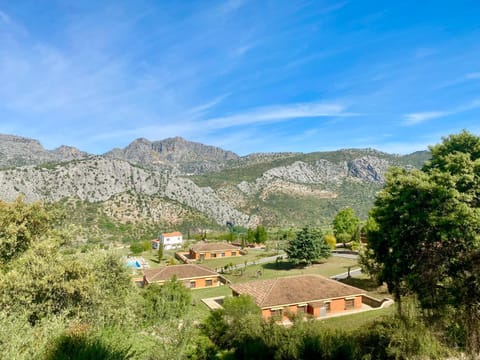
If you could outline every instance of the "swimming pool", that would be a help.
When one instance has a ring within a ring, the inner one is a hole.
[[[128,267],[135,267],[137,269],[141,269],[142,267],[138,260],[129,260],[125,262]]]

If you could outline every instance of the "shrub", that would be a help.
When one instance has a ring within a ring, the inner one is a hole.
[[[123,343],[118,339],[123,337],[120,331],[116,331],[114,336],[107,336],[106,333],[98,333],[90,331],[88,326],[81,324],[72,327],[59,337],[54,342],[45,359],[47,360],[120,360],[133,359],[136,355],[129,345]]]
[[[336,244],[337,242],[335,236],[332,234],[327,234],[325,235],[324,236],[324,240],[330,247],[330,249],[334,250],[336,248]]]

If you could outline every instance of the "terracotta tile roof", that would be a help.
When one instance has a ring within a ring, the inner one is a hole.
[[[319,275],[301,275],[296,276],[265,280],[260,280],[237,284],[230,286],[233,291],[239,294],[247,294],[252,296],[258,306],[262,308],[276,306],[291,304],[306,303],[319,300],[364,294],[364,290],[344,284],[334,280],[329,279]]]
[[[145,270],[144,275],[148,283],[164,281],[171,280],[172,276],[176,276],[177,280],[182,280],[199,277],[218,276],[217,273],[205,267],[199,265],[193,264],[183,264],[181,265],[175,265],[167,266],[162,268]]]
[[[201,242],[191,246],[192,250],[196,252],[215,251],[236,250],[240,250],[242,249],[238,247],[225,242],[219,242],[213,243]]]
[[[162,236],[165,237],[169,237],[182,236],[182,233],[177,231],[177,232],[166,233],[162,233]]]

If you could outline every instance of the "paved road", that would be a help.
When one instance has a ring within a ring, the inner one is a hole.
[[[337,280],[344,279],[348,278],[348,271],[343,273],[331,276],[330,278],[333,279]],[[362,273],[362,269],[360,268],[350,269],[350,276],[353,277],[361,274]]]
[[[351,253],[339,251],[332,251],[332,256],[347,258],[353,259],[357,259],[358,257],[358,253]]]

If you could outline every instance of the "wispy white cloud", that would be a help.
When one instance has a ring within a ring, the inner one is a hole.
[[[437,50],[433,48],[423,47],[419,47],[421,48],[417,48],[414,53],[414,58],[417,59],[423,59],[437,53]]]
[[[443,117],[448,115],[452,113],[451,112],[445,111],[428,111],[426,112],[409,113],[404,116],[405,121],[404,124],[407,125],[415,125],[430,120],[437,118]]]
[[[433,119],[440,118],[464,112],[475,109],[480,108],[480,99],[474,99],[466,103],[460,105],[449,110],[435,111],[430,111],[410,113],[404,115],[404,125],[414,125],[428,121]]]
[[[243,6],[247,3],[247,0],[230,0],[223,2],[219,9],[220,13],[224,14],[228,14],[234,12]]]
[[[216,97],[212,100],[202,104],[195,106],[187,112],[193,115],[199,114],[202,114],[213,108],[219,104],[229,96],[230,96],[230,93],[226,93]]]
[[[264,146],[267,137],[290,138],[290,142],[300,143],[307,138],[312,138],[319,130],[314,128],[305,131],[297,138],[289,134],[278,134],[274,136],[271,130],[267,136],[262,129],[252,125],[270,124],[278,122],[294,121],[303,118],[315,118],[349,116],[355,115],[345,111],[345,106],[335,103],[296,103],[288,105],[275,105],[250,109],[240,113],[218,118],[202,118],[195,115],[189,119],[172,120],[148,126],[134,126],[117,130],[99,132],[91,137],[93,142],[97,141],[114,140],[124,142],[125,145],[133,139],[147,136],[151,141],[180,135],[189,139],[228,148],[235,148],[238,152],[246,154],[248,150]],[[219,97],[208,104],[201,105],[197,108],[213,106],[223,98]],[[234,131],[225,132],[224,129],[235,128]],[[283,144],[276,150],[280,151]],[[273,145],[269,144],[272,149]]]
[[[12,22],[10,18],[6,13],[1,10],[0,11],[0,22],[2,22],[6,24],[11,24],[11,22]]]
[[[244,55],[256,45],[253,43],[249,43],[247,44],[241,45],[237,47],[230,52],[232,58],[236,58],[241,57]]]
[[[465,74],[464,79],[469,80],[478,80],[476,79],[480,80],[480,72],[471,72],[473,73],[469,73]]]
[[[348,4],[350,2],[348,1],[342,1],[332,4],[333,5],[323,7],[319,12],[321,14],[325,14],[336,11],[342,8]]]
[[[437,88],[440,89],[447,88],[453,86],[459,85],[472,81],[476,80],[480,80],[480,72],[471,72],[463,74],[462,75],[454,79],[440,84]]]
[[[279,105],[260,107],[243,112],[223,117],[212,118],[205,121],[205,125],[210,128],[226,128],[244,125],[279,122],[294,119],[309,118],[343,116],[352,116],[352,113],[345,112],[345,105],[334,103],[314,103],[297,103],[286,105]]]

